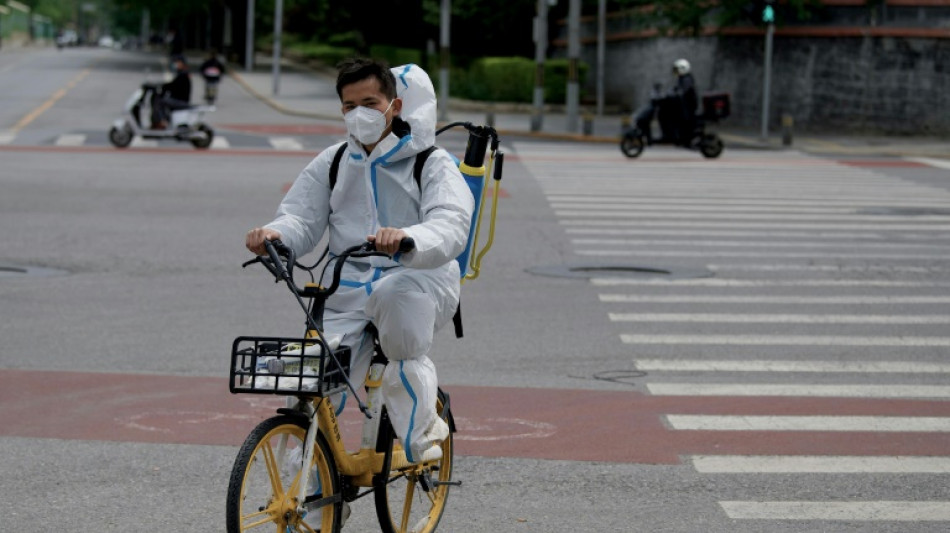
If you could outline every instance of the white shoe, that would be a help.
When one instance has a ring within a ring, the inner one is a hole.
[[[449,435],[450,429],[447,423],[440,418],[436,417],[426,432],[424,437],[432,444],[438,444],[444,441]]]
[[[416,461],[413,463],[416,464],[430,462],[438,460],[442,458],[443,454],[441,446],[437,445],[433,445],[422,453],[415,456]]]

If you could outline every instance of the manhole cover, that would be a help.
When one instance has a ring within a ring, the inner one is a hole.
[[[27,277],[43,277],[67,275],[69,272],[62,270],[53,268],[9,265],[0,264],[0,278]]]
[[[869,207],[858,210],[858,214],[896,216],[950,216],[950,209],[923,207]]]
[[[531,274],[555,277],[580,278],[607,278],[611,277],[638,278],[660,278],[677,279],[710,277],[714,274],[709,270],[698,268],[639,266],[624,264],[564,264],[562,265],[544,265],[529,268],[525,270]]]

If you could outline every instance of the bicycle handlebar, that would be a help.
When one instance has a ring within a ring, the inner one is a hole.
[[[320,287],[316,288],[302,289],[295,284],[292,271],[296,258],[294,251],[279,240],[264,240],[267,256],[258,256],[254,259],[243,264],[243,268],[258,262],[265,266],[275,278],[275,282],[285,281],[290,289],[298,296],[317,297],[327,297],[335,292],[339,288],[343,266],[348,258],[381,257],[391,257],[389,254],[376,250],[373,242],[366,242],[346,249],[334,259],[338,262],[334,265],[332,281],[329,287],[325,288]],[[400,243],[398,251],[402,253],[411,252],[415,247],[415,241],[410,237],[405,237]]]

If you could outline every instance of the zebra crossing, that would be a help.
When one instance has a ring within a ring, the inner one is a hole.
[[[883,174],[870,167],[785,152],[728,151],[717,161],[706,161],[684,152],[653,150],[634,162],[622,160],[614,147],[583,147],[568,155],[565,144],[517,144],[518,158],[539,182],[576,255],[585,259],[707,269],[712,276],[682,279],[657,277],[592,277],[607,319],[623,329],[618,338],[629,350],[634,368],[645,373],[645,392],[654,396],[737,399],[733,412],[663,414],[663,423],[675,433],[746,434],[750,440],[769,435],[814,435],[839,443],[829,454],[804,454],[776,443],[773,455],[697,454],[683,458],[700,475],[723,480],[762,476],[822,474],[852,477],[850,483],[861,484],[862,476],[899,475],[912,486],[915,474],[925,481],[950,472],[950,411],[941,403],[950,397],[950,340],[946,307],[950,300],[950,239],[950,191]],[[875,499],[841,496],[819,502],[788,489],[787,500],[722,498],[718,503],[724,514],[734,520],[921,522],[950,521],[950,501],[946,495],[923,502],[899,493]],[[944,456],[881,455],[861,442],[871,436],[899,449],[908,434],[931,440]],[[784,401],[813,399],[806,410],[783,409]],[[867,402],[867,408],[835,411],[840,402]],[[939,160],[914,160],[935,168],[948,168]],[[579,166],[564,164],[568,159],[583,160],[583,175],[577,175]],[[908,402],[899,413],[886,409],[895,402]],[[850,445],[855,455],[839,453]]]
[[[255,135],[238,132],[224,131],[218,130],[216,133],[209,150],[257,149],[291,152],[319,152],[328,142],[304,137]],[[63,133],[47,140],[44,144],[57,147],[111,147],[105,130],[93,132],[73,132]],[[135,137],[130,146],[137,148],[152,148],[182,146],[181,142],[171,139],[156,140]],[[9,132],[0,132],[0,146],[18,144],[18,134]]]

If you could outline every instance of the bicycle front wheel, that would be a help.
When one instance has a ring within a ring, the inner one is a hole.
[[[288,531],[334,533],[339,531],[341,500],[337,472],[328,446],[322,434],[317,435],[303,510],[298,512],[299,505],[298,498],[303,462],[303,452],[308,423],[298,418],[287,416],[276,416],[262,422],[250,433],[238,453],[231,473],[226,504],[226,524],[228,533]]]
[[[385,483],[381,483],[376,486],[374,492],[377,515],[383,533],[431,533],[435,531],[444,512],[451,481],[453,454],[453,436],[451,432],[441,444],[444,456],[436,462],[391,469]],[[389,426],[385,440],[390,453],[401,450],[393,437],[391,426]],[[440,389],[436,412],[443,413],[444,396]],[[446,409],[442,419],[451,426],[451,412]]]

